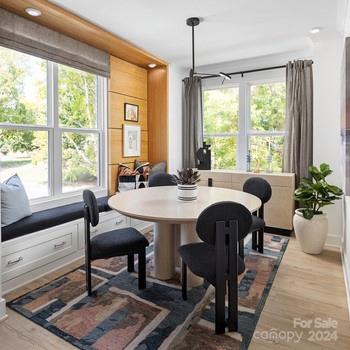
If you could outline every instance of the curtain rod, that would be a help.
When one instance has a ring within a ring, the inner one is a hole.
[[[244,74],[251,73],[259,72],[264,71],[277,69],[281,69],[286,68],[286,65],[282,65],[278,66],[274,66],[263,68],[248,70],[244,71],[240,71],[229,73],[225,73],[230,76],[235,75],[240,75],[243,77]],[[208,74],[200,79],[204,79],[217,78],[222,76],[218,74],[211,74],[213,75]],[[313,64],[313,61],[311,61],[311,64]],[[196,74],[200,74],[202,73],[198,73]]]

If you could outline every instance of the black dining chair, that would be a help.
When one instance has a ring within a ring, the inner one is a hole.
[[[177,184],[177,182],[175,176],[167,173],[159,173],[152,175],[149,177],[149,181],[148,186],[150,187],[169,186],[176,186]]]
[[[218,334],[224,333],[227,324],[229,331],[237,331],[238,327],[238,275],[243,273],[245,269],[244,261],[239,257],[237,247],[238,241],[242,239],[248,234],[252,221],[252,216],[248,209],[239,203],[231,202],[220,202],[210,206],[203,211],[198,218],[196,226],[196,230],[199,237],[204,243],[193,243],[179,247],[179,252],[182,259],[182,296],[185,301],[187,298],[187,267],[195,274],[203,278],[215,287],[215,332]],[[228,318],[226,321],[225,312],[225,306],[226,284],[228,282]]]
[[[256,250],[261,253],[265,252],[264,251],[264,231],[265,227],[264,212],[264,206],[270,199],[272,195],[272,189],[270,184],[264,179],[260,177],[252,177],[245,181],[243,187],[243,191],[250,194],[254,195],[261,200],[262,204],[257,212],[253,213],[252,218],[252,225],[249,232],[252,232],[252,249]],[[244,246],[244,242],[240,241],[240,256],[242,257]]]
[[[146,286],[146,248],[149,244],[148,240],[138,231],[134,228],[128,227],[102,233],[90,239],[90,225],[94,227],[99,224],[99,212],[95,195],[91,190],[84,190],[83,194],[84,208],[85,236],[85,256],[86,278],[86,284],[88,295],[92,295],[91,274],[91,260],[106,259],[113,257],[127,255],[128,272],[134,272],[134,255],[138,253],[138,288],[143,290]]]

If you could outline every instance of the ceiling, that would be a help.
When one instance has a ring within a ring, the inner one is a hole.
[[[344,6],[344,0],[215,0],[178,0],[174,1],[154,0],[130,0],[126,1],[118,0],[86,0],[82,1],[70,0],[56,0],[50,1],[76,14],[150,52],[169,62],[189,66],[191,62],[191,38],[190,27],[185,26],[186,17],[197,16],[204,20],[196,29],[196,65],[202,65],[295,50],[303,49],[311,43],[309,30],[314,27],[323,27],[323,33],[335,31],[342,15],[340,5]]]

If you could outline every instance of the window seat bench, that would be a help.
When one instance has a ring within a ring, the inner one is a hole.
[[[1,276],[3,293],[6,293],[49,273],[84,257],[85,236],[84,231],[83,208],[83,201],[37,212],[15,223],[2,228],[1,257]],[[91,230],[91,237],[119,228],[133,227],[143,233],[149,232],[153,228],[152,223],[129,218],[109,208],[108,203],[108,197],[97,198],[100,215],[99,224]]]
[[[35,212],[30,216],[22,219],[1,229],[1,241],[3,242],[29,234],[35,232],[43,230],[66,223],[72,221],[83,218],[84,214],[83,206],[83,202],[78,202],[76,203],[70,204],[49,209],[41,211]],[[99,211],[103,212],[111,210],[108,204],[108,196],[97,199]]]

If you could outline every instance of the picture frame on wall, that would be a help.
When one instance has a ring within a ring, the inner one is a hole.
[[[123,127],[123,157],[139,157],[141,154],[141,127],[138,125],[132,125],[124,124]]]
[[[139,122],[139,106],[134,104],[128,103],[124,103],[124,119],[125,121],[134,122]]]

